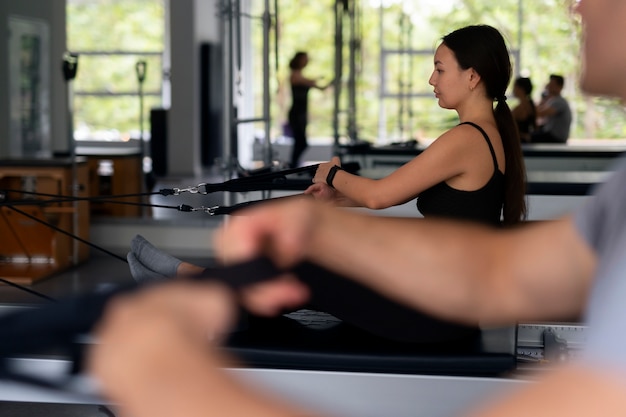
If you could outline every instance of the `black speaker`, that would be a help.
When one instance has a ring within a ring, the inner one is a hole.
[[[201,115],[200,119],[201,151],[201,164],[206,167],[213,165],[215,158],[220,157],[222,153],[224,95],[223,91],[224,85],[222,48],[220,45],[209,43],[201,43],[200,48],[200,105]]]
[[[150,150],[152,161],[152,172],[154,176],[159,177],[166,176],[168,171],[167,162],[167,135],[167,119],[168,112],[166,109],[158,108],[152,108],[150,112],[150,127],[151,131]]]

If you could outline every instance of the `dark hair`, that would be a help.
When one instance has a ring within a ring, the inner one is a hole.
[[[556,74],[552,74],[548,77],[552,80],[556,82],[558,86],[562,88],[564,85],[564,77],[560,75]]]
[[[530,78],[524,77],[520,77],[515,80],[514,85],[520,87],[524,92],[527,96],[531,95],[533,88],[532,82],[531,82]]]
[[[498,30],[488,25],[474,25],[455,30],[442,38],[444,44],[454,53],[458,63],[462,69],[473,68],[480,76],[486,88],[486,95],[497,102],[494,111],[494,115],[504,148],[506,168],[505,175],[505,197],[503,209],[503,221],[505,225],[512,225],[526,218],[527,212],[525,199],[526,183],[524,163],[517,126],[510,109],[506,102],[505,92],[511,80],[512,68],[508,51],[504,39]]]
[[[290,69],[294,70],[297,69],[302,69],[303,67],[302,62],[302,58],[306,57],[308,53],[301,51],[298,52],[297,51],[291,60],[290,59],[289,65]]]

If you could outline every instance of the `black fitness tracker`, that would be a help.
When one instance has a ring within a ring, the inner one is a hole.
[[[334,178],[338,170],[342,170],[344,169],[339,166],[335,165],[330,168],[330,169],[326,179],[326,180],[327,185],[334,189],[333,182]]]

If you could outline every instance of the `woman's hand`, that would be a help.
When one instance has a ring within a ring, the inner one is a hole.
[[[335,189],[325,184],[319,183],[311,186],[304,191],[304,195],[312,195],[315,200],[327,203],[337,207],[356,207],[359,205]]]
[[[334,157],[328,162],[319,164],[312,182],[315,184],[321,183],[326,184],[326,180],[328,176],[329,172],[332,167],[336,165],[341,166],[340,157]]]
[[[313,179],[314,184],[308,187],[304,192],[305,195],[312,195],[317,201],[327,202],[339,207],[358,207],[359,204],[326,183],[329,171],[334,166],[342,166],[339,157],[333,157],[329,162],[319,164]]]
[[[313,196],[317,200],[327,202],[333,202],[337,197],[337,193],[335,189],[331,187],[324,183],[317,183],[308,187],[304,192],[305,195],[309,195]]]

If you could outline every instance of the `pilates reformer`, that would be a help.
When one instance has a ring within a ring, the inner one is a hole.
[[[516,366],[511,343],[514,339],[511,329],[484,332],[476,339],[419,347],[385,340],[334,321],[321,327],[302,324],[313,315],[295,312],[303,316],[296,320],[247,318],[224,347],[246,366],[229,370],[246,380],[250,380],[314,410],[340,416],[374,416],[378,415],[410,416],[420,409],[432,416],[449,415],[474,402],[525,382],[501,377]],[[89,344],[88,331],[110,297],[121,292],[137,290],[134,285],[51,303],[42,308],[0,317],[0,355],[4,379],[0,377],[0,401],[54,402],[88,404],[104,404],[104,400],[98,396],[96,386],[80,372],[83,349]],[[277,274],[272,266],[261,260],[247,266],[255,271],[254,280]],[[233,278],[232,271],[214,270],[209,275],[229,276],[227,282],[232,286],[243,285],[248,281]],[[248,278],[253,275],[239,272],[238,278]]]
[[[467,337],[440,341],[421,346],[388,340],[346,324],[341,320],[318,320],[319,312],[296,312],[274,320],[247,317],[241,329],[233,333],[225,348],[241,359],[245,366],[231,371],[263,384],[302,403],[338,415],[381,415],[387,406],[387,415],[414,415],[416,410],[423,410],[431,415],[449,415],[483,397],[526,382],[510,375],[515,374],[519,352],[516,348],[516,328],[484,329]],[[80,381],[80,361],[89,331],[108,299],[119,292],[136,290],[135,285],[93,294],[58,304],[52,302],[48,308],[60,308],[69,320],[44,321],[52,316],[45,309],[29,311],[36,328],[0,324],[4,333],[0,340],[5,379],[0,390],[0,400],[41,401],[100,404],[102,400],[89,384],[81,384],[87,391],[75,390],[76,380]],[[175,196],[186,192],[197,194],[219,191],[262,189],[297,189],[310,184],[310,179],[297,179],[290,184],[284,171],[228,181],[222,184],[200,184],[196,186],[163,190],[158,193]],[[169,206],[182,211],[202,211],[211,215],[230,214],[255,202],[233,207],[193,207]],[[277,272],[268,265],[269,274],[262,275],[256,267],[254,279],[264,279]],[[18,206],[24,202],[7,198],[1,202],[7,207]],[[525,359],[532,363],[544,359],[538,352]],[[56,196],[49,201],[66,201],[70,197]],[[76,327],[68,326],[76,316],[81,319]],[[456,401],[446,403],[444,396],[449,398],[453,392]],[[370,392],[370,402],[363,398],[363,390]],[[298,170],[294,173],[310,171],[316,166]],[[245,285],[245,282],[228,281],[233,285]],[[42,345],[53,349],[36,350]],[[23,338],[28,332],[36,338]],[[338,399],[335,391],[340,389],[342,393]],[[26,317],[27,312],[14,317]],[[5,195],[16,191],[6,190]]]

